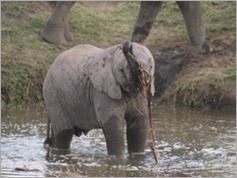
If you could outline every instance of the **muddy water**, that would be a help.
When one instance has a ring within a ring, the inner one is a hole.
[[[156,167],[151,151],[148,147],[145,151],[145,155],[126,155],[121,158],[116,158],[112,156],[107,156],[104,136],[100,130],[92,130],[87,136],[73,137],[71,152],[66,154],[61,154],[56,151],[47,152],[43,147],[43,142],[45,137],[46,121],[46,113],[43,106],[37,105],[38,106],[7,108],[2,109],[1,126],[1,176],[19,176],[23,177],[34,176],[34,177],[41,176],[94,176],[103,176],[107,177],[112,176],[118,176],[122,177],[131,176],[143,177],[156,176],[193,176],[224,177],[236,175],[236,116],[235,111],[199,110],[169,109],[171,108],[153,108],[152,113],[154,125],[156,129],[156,147],[160,154],[160,166]],[[15,170],[19,168],[22,170]]]

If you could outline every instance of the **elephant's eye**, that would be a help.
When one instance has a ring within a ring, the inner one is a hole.
[[[124,72],[124,69],[122,68],[118,70],[120,70],[120,72]]]

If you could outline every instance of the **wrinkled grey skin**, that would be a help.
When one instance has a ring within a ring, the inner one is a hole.
[[[120,44],[104,49],[99,48],[91,45],[78,45],[62,53],[57,57],[47,73],[43,86],[43,92],[49,119],[47,136],[45,143],[52,147],[62,149],[69,149],[71,140],[73,135],[79,136],[83,133],[86,134],[92,129],[98,129],[102,128],[106,139],[108,154],[115,155],[120,155],[124,154],[124,127],[126,123],[128,150],[129,153],[139,153],[144,151],[146,144],[148,121],[148,113],[147,88],[140,91],[134,92],[131,69],[125,56],[122,50],[124,46]],[[136,43],[132,43],[132,51],[139,61],[145,64],[144,69],[152,77],[150,91],[154,96],[154,71],[155,69],[153,56],[147,48]]]
[[[179,0],[177,3],[183,15],[189,37],[193,46],[193,51],[203,52],[212,52],[213,48],[211,44],[205,39],[205,30],[201,14],[200,2],[187,1],[183,2]],[[58,44],[65,44],[73,39],[73,37],[69,30],[67,19],[68,14],[71,8],[75,2],[65,1],[67,2],[61,1],[56,3],[56,5],[41,34],[43,38],[47,41],[51,43]],[[138,43],[142,43],[146,38],[149,34],[156,16],[161,8],[162,2],[160,1],[142,1],[141,4],[140,9],[134,29],[131,40]]]
[[[69,1],[60,1],[58,2],[57,2],[51,15],[47,21],[41,33],[41,36],[47,41],[54,44],[67,44],[67,41],[71,41],[73,40],[73,36],[69,30],[68,21],[68,15],[71,9],[75,2]]]
[[[200,2],[196,1],[178,1],[176,2],[180,9],[184,18],[188,34],[190,39],[193,46],[193,50],[196,51],[201,51],[205,50],[207,52],[212,52],[213,48],[209,42],[205,40],[205,29],[201,14],[201,7]],[[134,29],[132,37],[132,41],[141,43],[146,39],[149,34],[156,17],[158,13],[161,8],[163,2],[161,1],[142,1],[141,4],[140,9]]]

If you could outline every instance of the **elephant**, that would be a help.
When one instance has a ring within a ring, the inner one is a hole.
[[[196,1],[176,1],[183,15],[185,22],[188,34],[191,41],[193,47],[192,51],[203,52],[212,52],[214,49],[212,45],[206,40],[205,35],[205,30],[204,25],[201,14],[201,7],[200,2]],[[75,3],[75,1],[71,2],[72,1],[61,1],[56,3],[55,7],[51,15],[47,21],[41,33],[42,38],[48,42],[55,44],[67,44],[67,41],[72,41],[74,36],[70,33],[69,28],[67,17],[70,10]],[[149,34],[156,17],[162,5],[162,1],[142,1],[140,6],[140,10],[134,28],[131,39],[131,41],[139,43],[145,42],[144,41]]]
[[[155,66],[154,59],[150,51],[145,46],[128,40],[120,44],[104,49],[92,45],[86,44],[78,45],[60,54],[55,60],[48,71],[43,84],[43,94],[48,115],[47,135],[44,144],[48,147],[56,148],[60,150],[69,150],[73,135],[80,136],[87,133],[93,129],[102,129],[105,137],[107,148],[108,155],[121,155],[125,154],[124,137],[124,128],[126,124],[126,129],[128,153],[143,153],[146,145],[148,130],[148,124],[149,110],[148,106],[150,99],[155,92],[154,85],[154,76]]]

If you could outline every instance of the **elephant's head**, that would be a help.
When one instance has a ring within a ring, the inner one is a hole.
[[[150,68],[149,63],[147,63],[144,61],[137,59],[133,52],[132,42],[130,41],[126,41],[123,43],[123,47],[122,50],[127,61],[128,68],[130,69],[130,75],[131,73],[129,87],[129,92],[136,93],[143,90],[144,88],[148,88],[150,84],[152,76],[150,75],[149,66]]]
[[[116,99],[122,99],[122,93],[125,92],[129,96],[134,95],[143,90],[147,90],[149,88],[152,95],[154,95],[154,69],[155,69],[153,56],[149,50],[145,47],[141,45],[136,43],[132,43],[131,41],[126,41],[121,45],[114,47],[108,48],[103,52],[104,57],[100,60],[98,65],[99,69],[97,74],[94,73],[94,78],[92,81],[93,85],[100,91],[107,93],[111,98]]]

